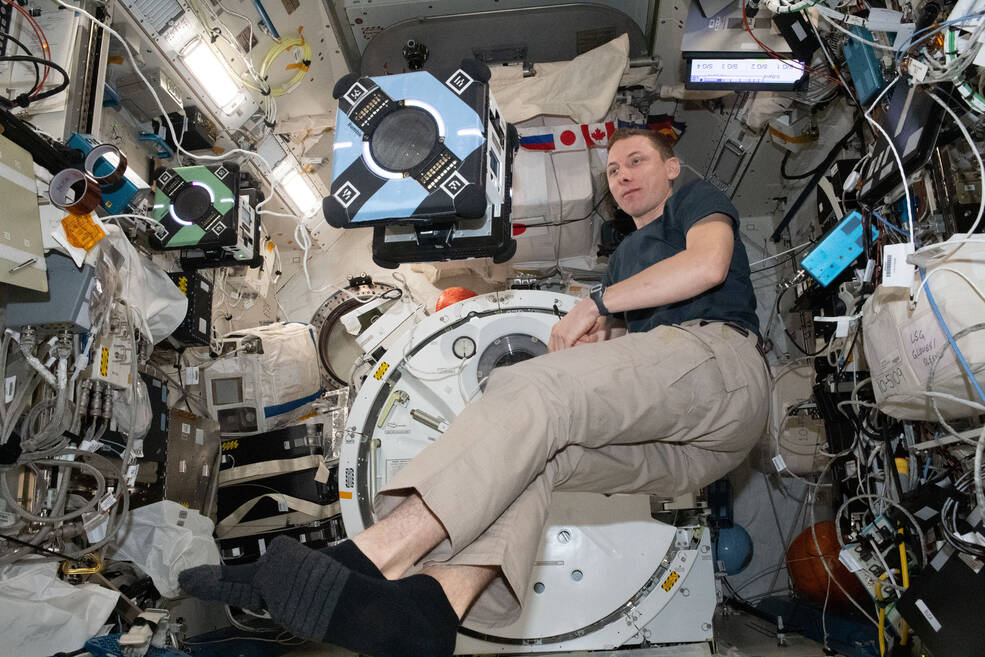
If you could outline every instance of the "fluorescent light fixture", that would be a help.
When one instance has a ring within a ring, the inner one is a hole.
[[[315,191],[311,185],[297,169],[290,169],[280,182],[280,186],[286,195],[301,213],[305,217],[310,216],[321,207],[321,198]]]
[[[229,73],[218,56],[205,41],[199,38],[195,38],[182,49],[180,56],[184,64],[219,108],[228,114],[243,100],[243,95],[239,84]]]

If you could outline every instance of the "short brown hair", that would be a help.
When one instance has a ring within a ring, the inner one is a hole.
[[[621,140],[636,136],[641,136],[649,139],[665,161],[670,158],[675,157],[672,145],[668,138],[658,132],[648,129],[619,127],[615,130],[609,139],[608,148],[611,149],[612,145]]]

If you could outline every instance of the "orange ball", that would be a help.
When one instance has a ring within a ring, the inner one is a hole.
[[[844,608],[852,605],[835,582],[836,581],[857,601],[866,604],[868,596],[859,579],[844,567],[838,557],[840,550],[834,524],[831,520],[816,523],[817,544],[810,528],[803,531],[791,544],[786,555],[788,572],[792,585],[800,596],[818,604],[823,604],[828,590],[828,574],[822,562],[822,555],[835,578],[831,583],[829,604]]]
[[[435,311],[439,311],[455,303],[478,295],[477,293],[467,288],[457,286],[444,289],[437,299]]]

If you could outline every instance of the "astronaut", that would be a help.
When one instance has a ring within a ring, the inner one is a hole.
[[[292,633],[378,657],[445,656],[453,654],[457,628],[464,616],[487,625],[506,625],[518,618],[554,490],[675,496],[707,486],[737,466],[763,433],[768,414],[769,370],[757,345],[759,328],[747,257],[738,232],[738,211],[721,192],[703,180],[672,190],[682,166],[659,133],[620,129],[610,139],[606,174],[613,199],[638,227],[613,252],[604,281],[553,327],[547,355],[493,371],[482,398],[466,407],[439,439],[403,468],[373,502],[378,522],[350,540],[317,552],[283,536],[275,539],[257,565],[199,567],[180,574],[181,587],[192,595],[249,608],[264,608]]]

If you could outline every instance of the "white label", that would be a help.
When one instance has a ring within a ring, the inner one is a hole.
[[[410,459],[387,459],[386,461],[387,481],[391,481],[403,467],[410,462]]]
[[[15,395],[16,387],[16,376],[10,376],[5,379],[4,384],[4,401],[7,405],[12,402]]]
[[[208,464],[203,464],[202,471],[202,477],[206,479],[209,475],[210,470]]]
[[[198,321],[198,329],[200,333],[205,334],[208,332],[208,324],[205,318],[200,317]]]
[[[934,632],[940,632],[942,625],[936,618],[924,601],[921,599],[916,599],[915,605],[919,611],[920,611],[931,626]]]
[[[278,512],[286,512],[289,510],[286,498],[282,497],[278,499]]]
[[[104,513],[87,513],[83,515],[83,524],[88,540],[92,543],[100,542],[106,535],[106,529],[108,516]]]
[[[791,24],[791,27],[798,40],[801,41],[805,40],[807,36],[806,32],[800,24],[796,22]]]
[[[910,58],[908,69],[914,79],[918,82],[922,82],[929,71],[929,66],[921,61],[916,59]]]
[[[4,511],[0,513],[0,527],[8,527],[13,525],[16,520],[16,516],[12,513]]]
[[[126,482],[128,486],[134,486],[138,474],[139,466],[135,464],[129,466],[127,471],[126,478]]]
[[[144,443],[143,439],[135,439],[133,442],[132,453],[135,457],[140,458],[144,458]]]
[[[184,474],[187,470],[187,463],[184,459],[179,462],[179,472]]]
[[[83,451],[94,452],[102,447],[102,443],[97,440],[85,440],[80,444],[79,449]]]
[[[915,267],[906,261],[907,255],[912,254],[914,250],[912,244],[889,244],[884,246],[883,251],[882,285],[889,287],[898,287],[909,288],[913,283],[915,271]]]
[[[197,385],[199,382],[199,367],[186,367],[184,370],[184,377],[186,385]]]
[[[181,428],[182,434],[185,435],[190,435],[191,431],[191,426],[187,423],[182,423]]]
[[[839,555],[839,559],[846,567],[851,572],[857,572],[863,569],[862,565],[858,561],[850,549],[843,549]]]
[[[195,433],[195,443],[199,445],[204,445],[204,431],[200,428],[196,428]]]
[[[325,465],[324,461],[320,461],[314,479],[317,483],[325,484],[328,482],[330,475],[330,471]]]
[[[107,493],[102,499],[99,504],[101,511],[105,512],[114,506],[117,500],[115,493]]]
[[[778,454],[773,457],[772,461],[777,472],[781,472],[787,469],[787,466],[784,459],[783,459],[782,455]]]
[[[258,542],[258,546],[260,554],[263,555],[266,551],[266,543],[265,539],[259,537]]]

